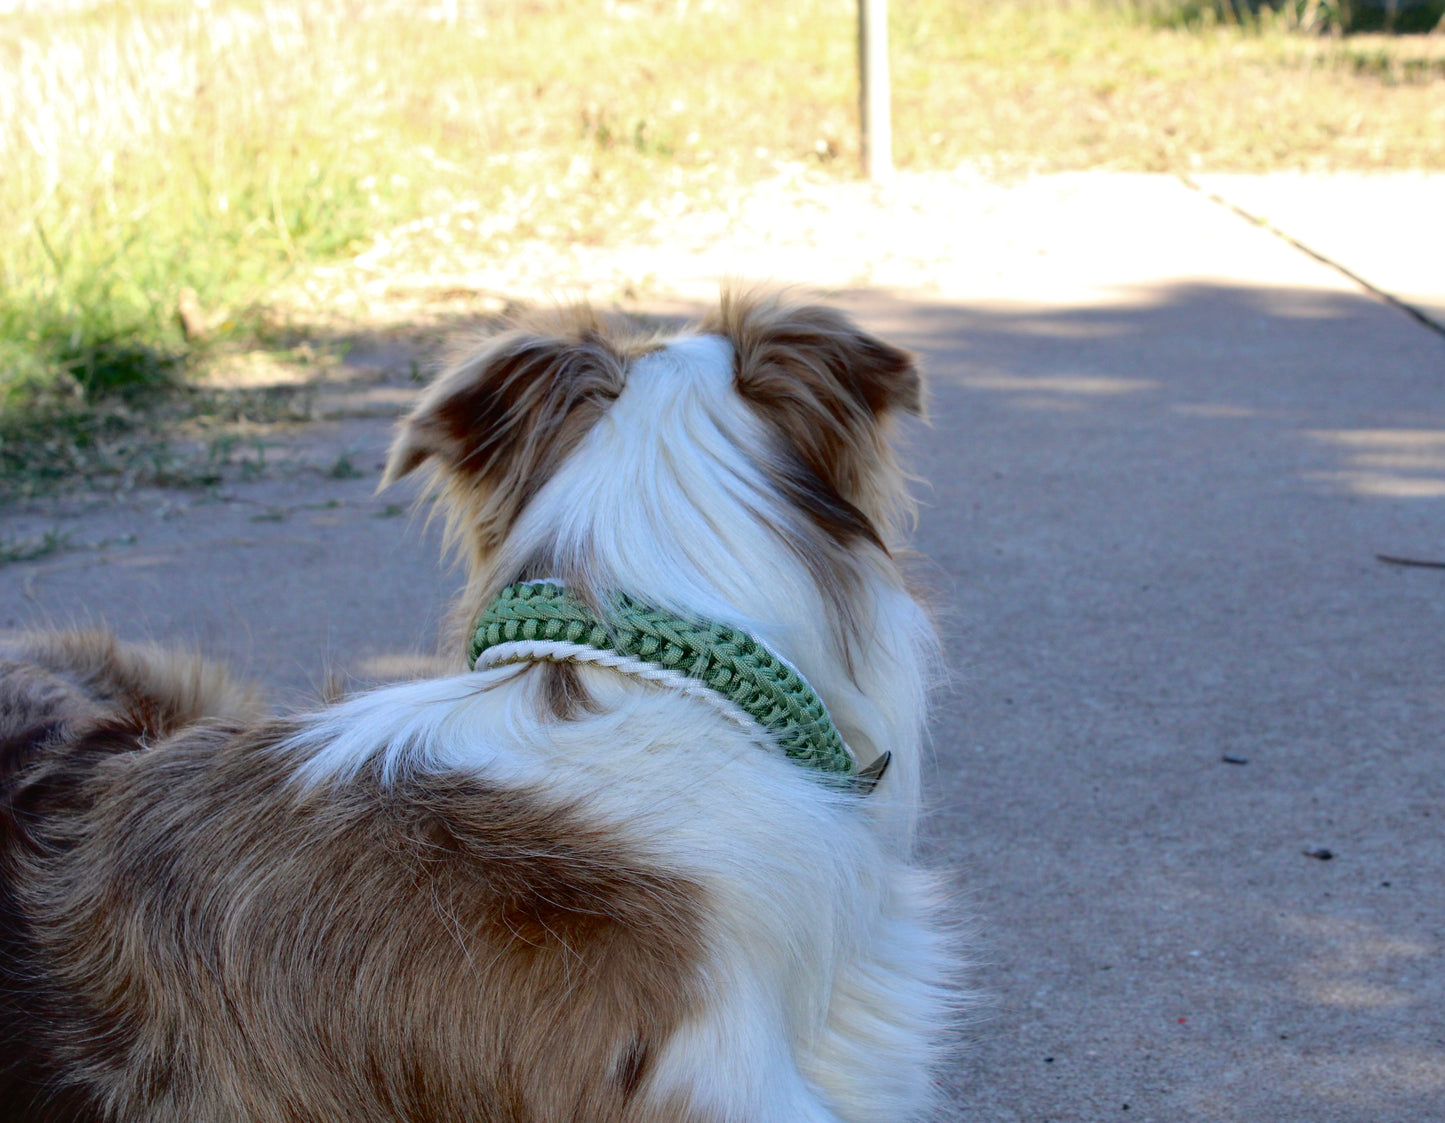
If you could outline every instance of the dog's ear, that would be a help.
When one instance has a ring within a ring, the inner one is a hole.
[[[893,466],[884,421],[898,412],[920,416],[924,413],[923,381],[914,355],[861,330],[844,315],[826,307],[790,303],[782,297],[728,294],[710,328],[730,339],[736,351],[736,387],[739,394],[780,431],[808,471],[846,503],[873,518],[881,504],[877,492],[881,475],[891,474]]]
[[[432,460],[451,498],[473,509],[475,530],[489,538],[500,536],[622,390],[623,364],[594,322],[585,321],[551,332],[515,330],[499,335],[442,375],[426,392],[403,423],[392,447],[382,482],[384,487]]]

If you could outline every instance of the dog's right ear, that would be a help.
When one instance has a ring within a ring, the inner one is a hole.
[[[594,321],[586,320],[556,332],[510,331],[498,336],[444,373],[425,393],[403,423],[392,447],[382,482],[383,488],[432,460],[450,499],[471,509],[471,525],[487,545],[503,537],[518,513],[543,485],[622,390],[624,366]]]

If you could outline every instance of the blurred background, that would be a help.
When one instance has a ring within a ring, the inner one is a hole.
[[[837,185],[859,179],[857,12],[854,0],[407,0],[130,0],[123,2],[0,0],[0,494],[24,493],[68,472],[165,477],[155,443],[137,436],[164,422],[218,424],[290,405],[227,396],[253,368],[308,368],[338,342],[335,320],[421,322],[429,305],[487,314],[508,306],[515,294],[475,279],[497,262],[565,293],[558,247],[610,249],[726,222],[740,195],[767,185]],[[890,6],[894,156],[901,173],[953,172],[999,180],[1056,170],[1350,170],[1445,168],[1445,0],[893,0]]]

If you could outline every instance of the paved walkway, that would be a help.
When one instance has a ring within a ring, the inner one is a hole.
[[[934,721],[933,854],[955,872],[961,908],[973,919],[991,1011],[946,1079],[961,1120],[1425,1123],[1445,1119],[1445,749],[1445,335],[1424,321],[1445,319],[1445,178],[1206,177],[1193,187],[1165,177],[1078,175],[994,185],[953,177],[906,178],[891,196],[861,186],[763,201],[687,247],[640,247],[616,257],[632,270],[672,269],[681,308],[725,270],[749,277],[758,241],[777,246],[766,272],[827,289],[868,324],[922,351],[932,376],[933,425],[911,433],[915,466],[931,482],[917,540],[940,596],[953,680]],[[367,678],[409,673],[423,665],[455,576],[438,565],[436,534],[372,493],[395,406],[410,393],[403,373],[344,392],[342,414],[285,440],[260,480],[226,484],[218,494],[149,491],[90,508],[0,512],[0,541],[59,531],[70,549],[0,569],[0,630],[43,619],[106,618],[123,634],[195,642],[285,691],[307,692],[333,667]],[[1259,217],[1320,255],[1314,257],[1237,211]],[[327,475],[343,455],[362,477]],[[362,339],[352,358],[389,354]]]

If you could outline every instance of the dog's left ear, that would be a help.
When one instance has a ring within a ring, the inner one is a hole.
[[[430,460],[434,463],[453,500],[472,509],[476,533],[492,542],[504,535],[513,520],[622,390],[623,365],[593,321],[579,321],[552,332],[520,330],[503,333],[445,373],[427,390],[402,425],[392,447],[381,486],[387,486]]]

